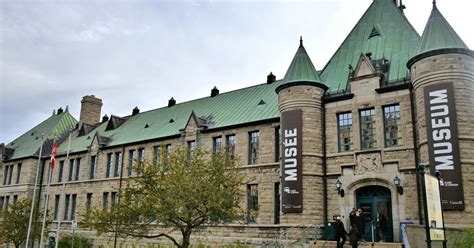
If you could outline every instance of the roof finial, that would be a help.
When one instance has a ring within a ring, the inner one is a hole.
[[[433,0],[432,5],[433,3],[433,10],[437,10],[436,0]]]
[[[300,37],[300,47],[304,46],[303,45],[303,40],[301,35]]]

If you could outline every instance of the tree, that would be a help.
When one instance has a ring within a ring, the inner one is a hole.
[[[122,237],[153,238],[168,238],[175,246],[185,248],[189,246],[191,233],[207,224],[214,224],[239,220],[243,217],[240,205],[242,194],[240,188],[243,178],[237,169],[237,164],[223,152],[212,154],[199,148],[192,151],[176,148],[169,155],[161,154],[160,163],[139,162],[135,168],[142,176],[128,178],[125,187],[120,194],[118,203],[112,206],[110,210],[94,208],[89,211],[86,217],[86,225],[96,230],[99,234],[115,232]],[[181,241],[172,234],[176,232],[181,233]]]
[[[15,247],[19,247],[22,243],[26,241],[28,229],[29,217],[31,205],[31,199],[25,199],[19,200],[13,204],[9,204],[6,209],[0,212],[0,237],[8,242],[12,242],[15,246]],[[36,238],[40,238],[42,224],[41,220],[43,215],[41,210],[34,216],[37,216],[37,220],[34,220],[32,224],[32,230],[31,237]],[[48,219],[47,226],[48,226],[50,222]]]

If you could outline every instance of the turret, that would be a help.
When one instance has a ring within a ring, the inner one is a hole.
[[[407,65],[411,72],[415,105],[417,146],[419,150],[421,162],[430,166],[430,174],[434,175],[436,170],[440,172],[445,184],[441,185],[442,205],[444,210],[463,210],[465,196],[473,195],[474,185],[467,180],[463,183],[463,178],[472,178],[474,174],[468,167],[472,167],[472,163],[468,164],[463,161],[474,161],[474,154],[472,150],[474,143],[472,136],[474,129],[473,121],[474,117],[474,53],[466,45],[443,16],[437,7],[434,0],[432,10],[414,57],[409,60]],[[456,217],[449,212],[444,215],[447,222],[473,225],[474,213],[464,213],[467,216],[461,216],[457,212]]]
[[[301,38],[299,47],[284,77],[282,84],[275,89],[279,99],[280,120],[282,141],[281,177],[282,193],[282,221],[289,223],[304,223],[310,220],[314,221],[314,215],[307,210],[314,207],[321,208],[316,212],[323,212],[322,204],[305,208],[302,202],[313,203],[318,202],[322,203],[323,199],[322,195],[314,192],[322,192],[322,161],[323,147],[322,112],[322,99],[327,88],[321,81],[304,47]],[[321,215],[319,222],[323,223]]]

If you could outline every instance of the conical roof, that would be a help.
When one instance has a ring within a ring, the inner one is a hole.
[[[395,82],[401,80],[408,75],[408,70],[406,66],[407,61],[415,55],[416,50],[420,38],[403,13],[394,2],[393,0],[374,0],[325,66],[320,74],[322,82],[330,88],[329,91],[333,92],[346,89],[349,75],[349,65],[355,67],[359,60],[361,54],[371,53],[371,59],[380,59],[384,58],[389,61],[390,67],[388,77],[389,82]]]
[[[430,51],[439,49],[452,48],[462,48],[469,49],[466,45],[455,31],[443,16],[436,6],[436,2],[433,2],[433,8],[431,12],[430,16],[424,30],[419,44],[417,48],[416,55],[418,55]]]
[[[300,38],[300,45],[286,73],[283,80],[283,84],[295,82],[309,82],[320,83],[321,81],[320,77],[313,64],[303,45],[302,38]]]

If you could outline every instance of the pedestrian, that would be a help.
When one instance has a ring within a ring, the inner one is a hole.
[[[349,233],[349,242],[351,246],[352,244],[352,248],[356,248],[358,247],[358,243],[361,237],[361,235],[358,228],[356,224],[353,224]]]
[[[356,210],[354,207],[351,211],[349,216],[350,220],[350,226],[351,226],[356,223]]]
[[[365,220],[364,218],[362,209],[359,208],[356,213],[356,225],[360,235],[362,239],[362,241],[364,241],[363,237],[365,236]]]
[[[379,241],[381,241],[385,242],[386,240],[387,222],[387,218],[383,213],[379,212],[378,214],[377,212],[377,226],[379,237]]]
[[[343,248],[344,244],[346,241],[346,235],[348,235],[348,234],[345,229],[340,216],[337,216],[333,227],[335,231],[335,236],[337,243],[337,248]],[[341,241],[342,238],[342,243]]]

